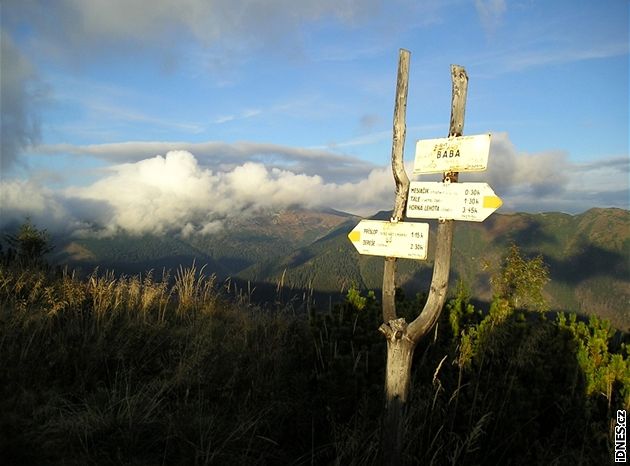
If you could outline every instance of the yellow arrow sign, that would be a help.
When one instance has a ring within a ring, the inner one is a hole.
[[[471,221],[480,222],[484,220],[503,204],[502,200],[498,197],[487,183],[451,183],[429,182],[411,182],[407,206],[407,217],[412,218],[441,219]]]
[[[484,196],[483,199],[483,208],[491,208],[496,209],[502,206],[503,204],[502,200],[497,196]]]
[[[359,242],[361,237],[361,235],[360,231],[355,229],[348,234],[348,238],[349,238],[351,242]]]
[[[406,222],[394,222],[370,220],[361,220],[357,226],[347,235],[349,239],[360,254],[373,255],[389,257],[407,258],[423,260],[427,258],[429,227],[428,223]]]

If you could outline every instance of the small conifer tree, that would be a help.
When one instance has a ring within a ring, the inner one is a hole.
[[[9,234],[5,235],[5,239],[9,246],[7,252],[3,254],[2,260],[6,263],[15,263],[23,267],[40,267],[46,264],[44,258],[47,253],[51,252],[54,248],[50,240],[50,236],[45,229],[41,230],[34,226],[28,218],[20,227],[17,233],[13,235]]]

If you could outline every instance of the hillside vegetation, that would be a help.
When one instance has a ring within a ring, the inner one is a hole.
[[[96,266],[113,269],[120,273],[141,273],[152,268],[175,268],[180,265],[190,265],[194,259],[197,263],[208,264],[209,268],[221,278],[234,276],[247,267],[270,258],[281,257],[320,238],[353,216],[334,211],[295,210],[289,210],[264,212],[260,216],[226,219],[214,233],[206,235],[192,235],[187,237],[164,235],[132,235],[121,233],[113,236],[76,238],[60,237],[55,239],[60,247],[53,258],[56,263],[74,266],[90,271]]]
[[[497,271],[502,257],[511,243],[517,244],[526,256],[542,255],[550,270],[550,280],[544,291],[551,308],[558,311],[572,311],[588,315],[593,314],[611,321],[615,327],[630,331],[630,210],[612,209],[593,209],[576,216],[558,213],[493,215],[483,222],[457,222],[455,227],[450,287],[454,287],[460,279],[468,284],[475,300],[489,303],[492,299],[492,291],[489,285],[489,277]],[[382,283],[383,257],[360,256],[346,237],[358,221],[352,218],[327,235],[287,256],[274,257],[253,265],[237,274],[241,278],[256,283],[276,283],[284,275],[284,283],[297,289],[310,288],[329,293],[338,293],[343,284],[355,283],[361,288],[379,291]],[[398,260],[397,283],[410,294],[425,291],[430,281],[433,263],[435,222],[429,222],[431,227],[429,238],[429,256],[427,261]],[[390,219],[390,212],[382,212],[373,217],[382,220]]]
[[[213,464],[220,465],[379,464],[380,417],[382,412],[385,343],[378,331],[381,309],[375,295],[350,287],[343,301],[328,311],[311,307],[309,313],[295,313],[289,305],[268,309],[253,305],[245,294],[238,299],[226,295],[220,282],[200,268],[180,268],[158,280],[151,275],[119,276],[95,271],[83,279],[68,271],[50,269],[41,259],[48,238],[33,227],[26,236],[15,235],[14,249],[2,252],[0,263],[0,456],[6,464]],[[538,258],[526,259],[515,246],[504,253],[499,272],[493,278],[495,297],[486,309],[471,304],[469,290],[461,283],[454,289],[433,335],[416,350],[412,391],[403,457],[408,464],[606,464],[612,459],[612,419],[617,408],[630,409],[630,362],[628,358],[629,335],[613,331],[608,323],[593,316],[588,322],[563,313],[551,321],[543,311],[547,305],[539,292],[545,280],[545,264]],[[425,295],[406,298],[401,289],[397,296],[399,312],[410,319],[424,302]],[[527,286],[513,286],[515,273],[528,275]]]
[[[382,278],[383,258],[359,255],[346,236],[359,221],[358,217],[339,212],[298,209],[286,209],[278,212],[264,212],[257,216],[226,220],[217,232],[203,236],[132,236],[121,233],[111,237],[77,238],[62,237],[54,239],[59,246],[51,260],[90,272],[96,267],[128,274],[144,273],[148,270],[176,269],[179,265],[205,264],[222,280],[230,277],[243,287],[253,290],[252,299],[259,302],[272,301],[279,282],[295,297],[310,293],[321,306],[342,297],[352,283],[363,289],[374,290],[379,296]],[[534,214],[494,214],[483,222],[457,222],[455,229],[451,278],[451,288],[461,279],[469,285],[474,301],[488,303],[493,299],[488,277],[496,272],[500,259],[510,244],[516,243],[527,256],[541,254],[550,268],[550,281],[544,291],[553,310],[575,312],[607,319],[617,328],[630,330],[630,211],[612,208],[602,209],[596,208],[579,215],[556,213]],[[409,294],[426,291],[431,275],[435,235],[430,233],[428,261],[399,260],[397,283]],[[372,218],[387,220],[392,215],[388,212],[381,212]],[[436,222],[429,222],[434,234]]]

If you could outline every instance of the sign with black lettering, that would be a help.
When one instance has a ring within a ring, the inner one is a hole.
[[[425,260],[427,258],[429,227],[428,223],[378,221],[374,220],[362,220],[347,236],[360,254]]]
[[[498,208],[502,205],[502,201],[487,183],[459,183],[437,182],[411,182],[407,206],[407,217],[415,218],[473,221],[480,222],[484,220]]]
[[[420,140],[417,142],[413,175],[417,174],[468,171],[484,171],[487,167],[491,134],[483,134],[481,135],[465,136],[435,139]]]

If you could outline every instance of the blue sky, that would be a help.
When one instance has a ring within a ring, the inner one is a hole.
[[[450,106],[450,63],[464,65],[470,78],[464,134],[493,133],[488,172],[462,175],[461,181],[488,181],[505,202],[501,211],[559,211],[578,213],[593,207],[628,207],[629,7],[627,1],[433,0],[425,1],[291,0],[93,0],[1,1],[2,55],[2,157],[0,161],[0,224],[28,216],[50,227],[80,232],[107,231],[203,233],[213,231],[229,215],[296,204],[308,207],[331,207],[366,215],[392,206],[394,188],[389,163],[398,48],[411,50],[405,159],[411,172],[416,139],[447,136]]]

